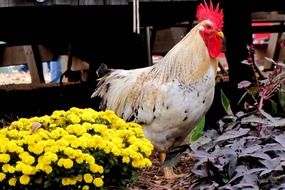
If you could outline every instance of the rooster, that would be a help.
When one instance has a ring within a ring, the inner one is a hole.
[[[223,22],[223,13],[218,4],[215,9],[211,1],[209,6],[204,0],[204,3],[199,4],[197,8],[196,16],[199,23],[179,42],[168,52],[160,62],[148,67],[130,70],[116,69],[108,69],[105,65],[101,65],[97,71],[104,75],[100,78],[95,90],[91,97],[100,97],[102,100],[100,105],[100,109],[108,109],[112,110],[126,121],[132,121],[141,124],[145,135],[153,144],[159,153],[161,163],[165,162],[166,153],[172,148],[180,145],[197,124],[201,117],[205,115],[213,102],[215,81],[217,70],[218,62],[217,58],[221,51],[223,34],[222,32]],[[178,175],[174,173],[172,167],[164,167],[163,170],[165,178],[172,179],[177,177]]]

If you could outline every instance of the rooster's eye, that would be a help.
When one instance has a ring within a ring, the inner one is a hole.
[[[205,29],[209,30],[213,29],[212,26],[207,24],[206,26],[205,24]]]

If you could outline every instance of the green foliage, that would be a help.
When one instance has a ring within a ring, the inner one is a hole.
[[[203,116],[198,123],[194,129],[190,134],[190,141],[192,142],[197,140],[201,136],[204,129],[205,123],[205,116]]]
[[[284,113],[285,111],[285,92],[279,91],[278,93],[278,97],[280,104],[280,105],[282,109]]]
[[[233,113],[230,106],[230,101],[229,100],[223,91],[221,89],[221,102],[225,111],[228,115],[232,115]]]

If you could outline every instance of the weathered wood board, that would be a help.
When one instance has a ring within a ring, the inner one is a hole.
[[[127,5],[133,2],[133,0],[77,0],[46,0],[43,2],[38,2],[35,0],[1,0],[0,5],[0,7],[6,7],[25,6],[32,6],[51,5],[68,5],[72,6],[85,5]],[[166,2],[193,1],[197,1],[195,0],[141,0],[138,2]]]

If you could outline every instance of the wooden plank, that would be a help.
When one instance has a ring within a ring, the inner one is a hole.
[[[46,0],[48,5],[78,5],[79,3],[78,1],[74,0]]]
[[[0,5],[0,7],[7,7],[24,6],[39,6],[44,5],[42,6],[49,5],[78,5],[78,1],[72,0],[47,0],[44,2],[38,2],[35,0],[5,0],[1,0]]]
[[[128,5],[129,3],[129,1],[127,0],[105,0],[105,5]]]
[[[172,0],[150,0],[150,2],[170,2]],[[149,1],[147,0],[143,0],[143,2],[145,1]]]
[[[35,2],[34,1],[22,0],[4,0],[0,3],[0,7],[11,7],[16,5],[17,6],[30,6],[35,5]]]
[[[24,50],[24,46],[12,46],[10,47],[4,47],[3,50],[2,55],[2,59],[0,63],[0,66],[3,66],[18,65],[27,63],[27,58]],[[53,54],[50,50],[43,46],[39,45],[39,51],[42,62],[49,61],[53,59]],[[29,53],[28,55],[30,55]]]
[[[41,82],[38,69],[36,63],[34,56],[33,51],[31,46],[23,46],[25,55],[27,59],[27,62],[29,69],[31,77],[32,83],[36,84],[40,84]]]
[[[34,53],[31,46],[30,45],[26,45],[24,46],[20,46],[8,47],[4,48],[3,52],[2,63],[1,61],[1,66],[6,66],[18,64],[27,64],[29,69],[32,81],[32,83],[37,84],[41,83],[42,82],[39,69],[37,66],[35,59]],[[40,54],[42,54],[42,56],[46,53],[44,52],[43,51],[43,47],[40,49],[42,50]],[[50,54],[49,53],[50,58],[52,57],[51,52],[49,52]]]
[[[252,14],[251,12],[251,17],[253,22],[284,22],[285,20],[285,14],[280,14],[277,12],[253,12]]]
[[[0,65],[3,66],[18,65],[27,63],[26,62],[26,57],[24,51],[23,46],[16,46],[12,47],[5,47],[4,46],[2,59]]]
[[[81,0],[80,2],[79,0],[79,5],[104,5],[104,0]]]
[[[271,33],[270,35],[270,39],[268,45],[266,55],[266,57],[270,58],[274,60],[274,54],[275,54],[278,43],[277,43],[280,36],[279,37],[279,33]]]
[[[0,3],[0,7],[8,7],[27,6],[43,6],[62,5],[77,6],[84,5],[82,6],[95,5],[127,5],[133,2],[133,0],[78,0],[80,1],[74,0],[45,0],[47,1],[41,3],[36,1],[37,0],[1,0]],[[141,3],[150,2],[183,2],[198,1],[196,0],[140,0]]]

